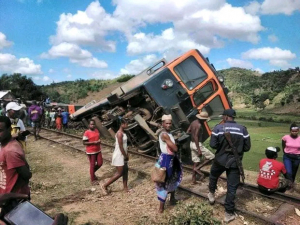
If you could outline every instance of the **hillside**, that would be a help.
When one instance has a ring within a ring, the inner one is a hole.
[[[218,71],[218,73],[224,76],[226,85],[230,91],[229,96],[233,104],[234,108],[246,108],[263,109],[269,112],[284,114],[300,114],[300,75],[297,70],[276,71],[260,74],[258,72],[250,70],[238,68],[232,68]],[[93,100],[99,101],[106,96],[113,90],[132,77],[132,75],[124,75],[119,78],[112,80],[79,80],[72,82],[65,82],[43,86],[42,89],[54,101],[58,101],[66,103],[81,104],[79,105],[85,104]]]
[[[250,108],[265,109],[271,112],[283,113],[298,114],[300,113],[300,75],[298,70],[275,71],[266,73],[261,75],[254,71],[238,68],[231,68],[225,70],[217,71],[225,77],[225,85],[229,88],[230,92],[229,95],[235,108],[243,108],[245,107]]]
[[[113,90],[117,87],[121,85],[122,82],[125,82],[135,76],[126,74],[112,80],[95,80],[97,79],[85,80],[81,79],[74,81],[69,81],[57,83],[53,83],[45,86],[41,86],[41,90],[54,102],[60,102],[69,104],[69,103],[82,105],[87,103],[93,100],[97,100],[98,101],[107,95]]]

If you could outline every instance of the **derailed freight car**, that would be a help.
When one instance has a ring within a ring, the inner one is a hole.
[[[108,96],[97,103],[93,102],[86,105],[71,115],[72,120],[83,120],[86,124],[87,119],[92,118],[96,119],[96,124],[102,135],[107,135],[111,131],[115,131],[118,127],[117,121],[119,116],[125,116],[130,119],[130,123],[126,131],[131,143],[138,148],[140,152],[146,153],[155,152],[157,148],[158,137],[157,134],[160,128],[162,114],[171,114],[173,119],[173,132],[176,140],[181,142],[184,150],[188,148],[188,139],[185,133],[190,123],[195,119],[195,115],[202,111],[206,111],[212,119],[216,119],[220,121],[219,115],[226,109],[232,107],[227,96],[227,90],[223,84],[224,78],[218,75],[215,69],[203,55],[197,50],[191,50],[169,63],[163,59],[134,77],[115,90]],[[204,141],[211,135],[211,130],[206,122],[203,130],[202,141]]]

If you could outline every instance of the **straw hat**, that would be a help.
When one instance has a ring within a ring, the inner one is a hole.
[[[207,112],[201,112],[201,113],[196,115],[197,118],[199,119],[206,120],[210,120],[210,119]]]

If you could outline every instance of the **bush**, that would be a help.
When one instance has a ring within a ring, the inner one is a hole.
[[[117,82],[122,83],[120,82],[125,82],[129,80],[133,77],[134,77],[134,75],[126,74],[127,75],[123,75],[117,79]]]
[[[178,204],[175,211],[170,217],[168,221],[168,224],[177,225],[221,225],[221,222],[214,218],[213,217],[213,210],[211,206],[210,206],[206,203],[193,202],[191,203],[186,203],[188,204],[180,203]]]

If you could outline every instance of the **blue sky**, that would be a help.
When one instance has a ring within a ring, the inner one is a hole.
[[[214,64],[217,69],[223,69],[235,66],[264,72],[300,66],[300,0],[261,0],[257,1],[237,0],[130,0],[32,0],[0,0],[0,75],[5,73],[10,74],[17,72],[32,78],[36,84],[48,84],[52,82],[81,79],[109,79],[117,77],[125,73],[136,74],[163,57],[170,60],[193,48],[199,49]]]

